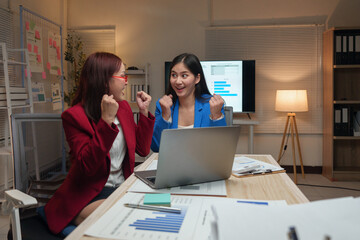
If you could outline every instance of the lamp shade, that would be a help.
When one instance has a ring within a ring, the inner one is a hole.
[[[307,90],[277,90],[276,95],[275,109],[276,111],[285,112],[304,112],[308,111]]]

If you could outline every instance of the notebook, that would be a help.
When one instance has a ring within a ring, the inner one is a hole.
[[[162,133],[158,158],[158,163],[157,170],[135,171],[134,175],[151,187],[155,189],[172,187],[192,184],[219,180],[226,179],[231,175],[233,162],[239,136],[240,128],[237,126],[229,126],[227,127],[214,127],[202,128],[180,129],[165,129]]]

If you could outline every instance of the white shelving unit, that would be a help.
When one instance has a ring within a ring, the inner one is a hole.
[[[138,109],[136,102],[136,93],[139,91],[144,91],[149,94],[150,94],[150,87],[149,68],[150,64],[148,62],[145,66],[145,69],[133,70],[126,70],[126,74],[128,75],[128,83],[126,91],[126,99],[130,104],[133,110],[135,120],[137,119]]]
[[[128,83],[126,91],[126,99],[129,103],[133,111],[135,123],[138,119],[138,107],[136,103],[136,93],[139,91],[144,91],[149,94],[150,94],[150,88],[151,84],[150,83],[149,70],[150,64],[146,62],[145,69],[131,70],[126,70],[126,74],[128,75]],[[135,162],[138,163],[142,163],[147,158],[140,157],[140,156],[136,154],[135,158]]]
[[[31,113],[34,111],[33,106],[32,94],[31,81],[31,71],[29,59],[28,50],[26,49],[7,49],[6,44],[1,42],[0,44],[2,56],[0,63],[3,67],[4,81],[4,85],[0,87],[0,109],[5,109],[7,113],[7,121],[5,125],[4,138],[4,146],[0,148],[0,160],[4,160],[4,188],[8,190],[8,177],[9,157],[12,156],[13,151],[10,119],[13,109],[20,108],[28,108]],[[18,86],[10,86],[9,69],[10,66],[24,66],[27,70],[28,73],[26,78],[27,82],[27,88]],[[9,52],[13,52],[19,54],[23,54],[25,61],[23,62],[14,60],[9,58]]]

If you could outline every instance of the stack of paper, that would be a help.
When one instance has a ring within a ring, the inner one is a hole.
[[[235,156],[232,170],[234,176],[239,177],[248,175],[261,174],[279,172],[283,172],[284,170],[283,168],[270,164],[251,158],[245,157],[236,157]]]
[[[221,204],[213,204],[213,210],[217,217],[214,222],[213,226],[217,232],[217,239],[233,239],[233,236],[237,235],[244,239],[267,239],[288,240],[289,227],[295,227],[298,239],[324,239],[329,236],[331,240],[354,239],[360,239],[360,198],[354,198],[350,197],[337,199],[319,201],[303,204],[284,206],[278,206],[264,207],[257,205],[243,205],[229,204],[225,205]],[[233,220],[236,216],[236,221]]]

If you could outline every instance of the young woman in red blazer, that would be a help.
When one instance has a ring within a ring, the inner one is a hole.
[[[71,108],[63,112],[62,119],[67,141],[70,148],[71,158],[71,167],[64,182],[45,206],[45,212],[46,220],[50,230],[54,233],[60,233],[69,223],[78,225],[93,211],[133,172],[135,161],[135,152],[142,156],[149,155],[154,123],[154,117],[148,110],[152,98],[143,91],[137,93],[136,100],[140,114],[138,125],[134,121],[133,114],[128,102],[124,100],[124,93],[127,83],[127,77],[125,73],[125,67],[121,59],[114,54],[102,52],[92,54],[88,57],[82,69],[79,88]]]

